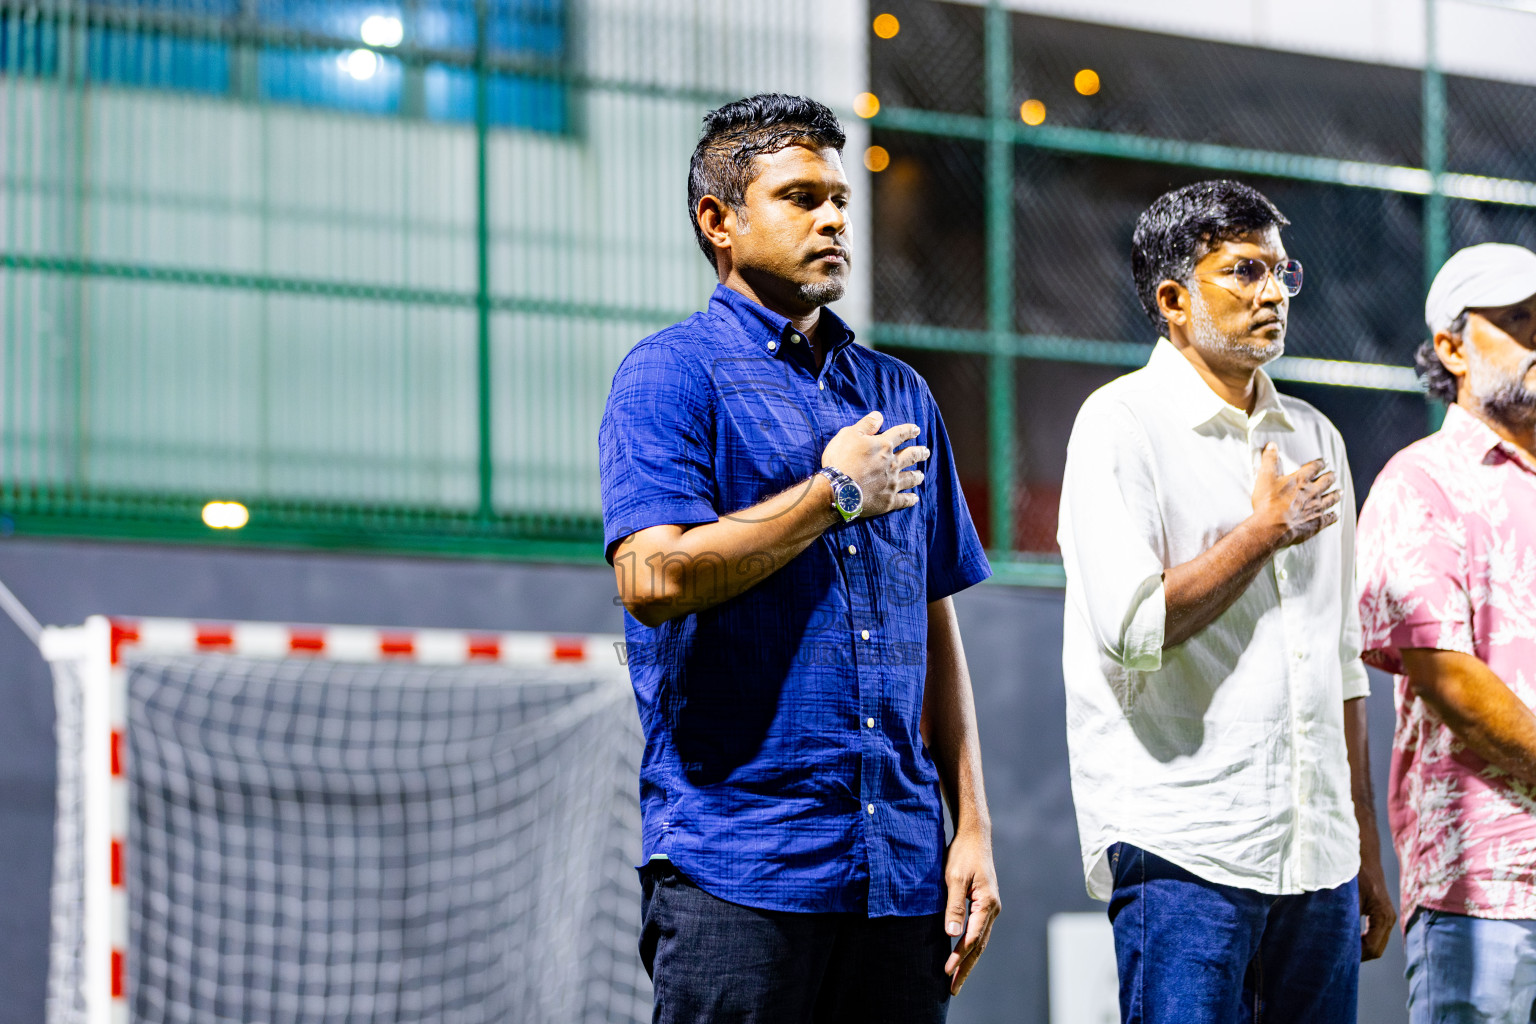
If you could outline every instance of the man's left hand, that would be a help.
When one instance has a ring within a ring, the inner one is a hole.
[[[945,917],[946,934],[959,939],[944,968],[951,981],[951,994],[958,994],[989,941],[993,923],[1001,909],[989,834],[970,829],[956,834],[947,851],[945,873],[948,896]],[[966,911],[967,899],[970,905],[968,918]]]
[[[1358,879],[1360,911],[1367,919],[1366,930],[1361,939],[1361,955],[1364,962],[1382,957],[1397,918],[1379,859],[1373,864],[1362,862]]]

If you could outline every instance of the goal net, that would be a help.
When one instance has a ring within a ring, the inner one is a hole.
[[[81,627],[46,631],[43,648],[54,668],[60,755],[48,1017],[50,1024],[124,1024],[129,1020],[197,1024],[507,1024],[642,1021],[650,1017],[650,985],[638,960],[638,721],[615,638],[415,631],[93,618]]]

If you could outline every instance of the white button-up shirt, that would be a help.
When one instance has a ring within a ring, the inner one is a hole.
[[[1224,402],[1170,342],[1160,339],[1146,367],[1099,388],[1084,404],[1071,433],[1060,510],[1059,537],[1067,578],[1063,655],[1072,785],[1089,894],[1107,900],[1113,887],[1106,851],[1117,840],[1139,846],[1209,881],[1277,895],[1343,885],[1359,871],[1358,830],[1353,810],[1341,702],[1367,694],[1353,577],[1355,505],[1342,438],[1325,416],[1303,401],[1279,395],[1261,370],[1252,416]],[[1340,521],[1298,545],[1283,548],[1223,614],[1188,641],[1164,650],[1164,571],[1201,555],[1252,513],[1252,490],[1263,447],[1275,442],[1284,474],[1320,456],[1338,476]]]

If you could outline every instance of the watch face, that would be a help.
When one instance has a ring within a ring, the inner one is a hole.
[[[836,489],[835,498],[837,506],[845,513],[851,515],[858,511],[862,503],[862,493],[856,484],[850,482],[839,485]]]

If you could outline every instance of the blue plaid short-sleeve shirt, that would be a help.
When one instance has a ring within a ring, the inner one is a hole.
[[[878,409],[886,427],[913,421],[931,453],[917,506],[833,527],[789,563],[728,602],[648,628],[626,614],[627,658],[646,740],[640,779],[644,858],[663,854],[705,891],[732,902],[770,910],[912,916],[941,911],[944,831],[937,770],[918,733],[926,674],[927,606],[991,575],[962,495],[941,417],[923,379],[899,359],[858,346],[844,322],[824,308],[819,330],[829,353],[819,374],[807,345],[786,319],[721,285],[705,310],[642,341],[625,357],[615,375],[599,434],[606,551],[621,571],[634,572],[618,542],[648,526],[707,524],[805,482],[819,469],[821,453],[837,431]]]

